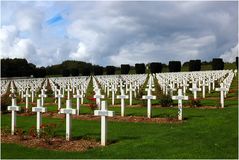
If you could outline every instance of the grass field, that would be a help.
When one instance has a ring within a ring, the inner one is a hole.
[[[231,87],[235,92],[229,93],[227,97],[235,99],[225,99],[225,109],[213,109],[183,108],[183,116],[185,119],[183,123],[165,124],[117,122],[109,122],[108,127],[108,137],[109,145],[105,147],[100,147],[89,150],[85,152],[67,152],[28,148],[15,144],[1,144],[1,158],[32,158],[30,159],[38,158],[60,159],[72,158],[137,158],[189,158],[226,159],[238,159],[238,106],[237,93],[238,91],[237,78],[235,78]],[[72,137],[91,137],[100,140],[100,121],[86,121],[73,119],[72,124]],[[169,108],[153,108],[152,113],[152,117],[177,117],[177,107]],[[17,125],[27,131],[32,126],[36,125],[36,116],[23,117],[18,115],[17,120]],[[63,124],[61,119],[43,118],[43,123],[54,123],[58,124],[57,132],[57,136],[65,136],[65,119]],[[146,107],[142,107],[132,108],[126,107],[126,116],[134,115],[139,116],[146,116]],[[208,99],[201,101],[203,105],[212,106],[218,105],[219,96],[217,92],[212,96],[218,99],[218,100]],[[1,127],[10,126],[10,114],[3,114],[1,117]],[[88,114],[93,112],[86,106],[81,106],[81,114]],[[120,107],[109,107],[110,110],[114,110],[116,114],[120,114]],[[48,105],[48,110],[56,111],[56,106]],[[178,103],[175,100],[174,104]]]

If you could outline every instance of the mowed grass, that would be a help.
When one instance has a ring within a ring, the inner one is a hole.
[[[24,147],[16,144],[9,144],[1,143],[1,157],[8,159],[13,158],[17,159],[22,158],[29,158],[33,159],[37,158],[54,159],[94,158],[107,159],[133,158],[137,159],[142,158],[167,158],[171,159],[182,158],[186,158],[191,159],[196,158],[219,159],[238,159],[238,101],[237,99],[238,93],[237,76],[233,82],[231,88],[236,92],[229,93],[228,97],[234,99],[225,99],[225,109],[219,109],[183,108],[184,123],[165,124],[143,123],[115,122],[108,122],[108,140],[109,144],[105,147],[100,147],[83,152],[66,152]],[[73,138],[86,137],[96,138],[100,142],[100,121],[86,121],[72,119],[72,134]],[[152,108],[152,117],[177,117],[177,107],[171,108]],[[36,116],[29,116],[27,117],[17,116],[17,126],[22,128],[27,131],[32,127],[36,125]],[[56,119],[43,117],[43,123],[54,123],[58,124],[56,135],[65,137],[65,119]],[[146,116],[146,106],[134,108],[126,107],[126,116]],[[201,104],[209,106],[218,106],[219,102],[219,93],[215,93],[214,97],[218,99],[209,99],[201,100]],[[3,114],[1,117],[1,127],[10,127],[11,119],[10,114]],[[92,111],[89,107],[81,106],[81,114],[92,114]],[[108,108],[115,111],[119,116],[120,112],[120,107],[110,107]],[[47,105],[49,111],[56,111],[56,105]],[[175,100],[173,104],[178,104]]]
[[[140,123],[114,122],[109,122],[108,129],[108,139],[110,143],[107,147],[101,147],[89,150],[85,152],[68,152],[54,151],[42,149],[37,149],[29,148],[14,144],[2,144],[2,158],[84,158],[234,158],[238,158],[237,152],[238,148],[237,107],[233,106],[222,109],[203,109],[185,108],[183,111],[183,115],[186,120],[182,123],[176,124],[162,124]],[[100,140],[100,121],[94,121],[72,120],[72,133],[73,137],[91,137]],[[17,121],[18,127],[20,127],[27,131],[30,127],[35,125],[36,116],[22,117],[18,116]],[[56,123],[60,126],[57,129],[57,136],[65,136],[65,120],[59,119],[43,118],[43,123]],[[158,108],[154,110],[153,115],[156,116],[165,117],[176,116],[177,110],[173,108],[170,109]],[[10,114],[6,115],[2,115],[2,126],[10,126]],[[134,112],[137,115],[141,115],[147,111],[141,110],[136,110],[140,113]]]

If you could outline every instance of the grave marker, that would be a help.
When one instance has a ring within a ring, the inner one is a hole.
[[[224,108],[224,92],[228,91],[228,90],[225,86],[224,88],[224,84],[222,83],[220,83],[220,88],[216,88],[215,90],[220,92],[220,99],[221,107]]]
[[[77,115],[81,114],[80,113],[80,98],[84,97],[81,95],[79,90],[77,88],[77,92],[75,96],[74,94],[73,97],[77,99],[77,103],[76,101],[77,105]]]
[[[60,109],[60,113],[65,114],[66,114],[66,140],[69,141],[71,137],[71,126],[72,128],[71,119],[71,114],[76,114],[76,109],[72,109],[71,106],[71,100],[66,100],[66,108],[62,109]]]
[[[106,145],[107,141],[107,118],[108,116],[113,117],[114,115],[114,111],[108,111],[107,108],[107,103],[106,101],[102,101],[101,104],[101,110],[95,110],[94,113],[95,116],[101,116],[101,145],[104,146]]]
[[[151,94],[151,90],[149,89],[147,92],[147,96],[143,96],[142,99],[147,99],[147,117],[150,118],[151,118],[151,109],[152,111],[151,106],[151,99],[156,99],[156,96],[152,96]]]
[[[178,120],[182,120],[182,100],[188,100],[188,96],[183,96],[182,91],[182,89],[179,89],[178,91],[178,95],[176,96],[172,96],[173,101],[174,100],[178,100]]]
[[[37,112],[37,118],[36,116],[37,120],[37,125],[36,130],[37,128],[37,134],[39,138],[40,136],[40,128],[42,123],[42,119],[41,112],[47,112],[47,108],[46,108],[42,106],[41,105],[41,100],[39,99],[37,99],[37,107],[33,107],[32,110],[32,112]]]
[[[16,112],[19,111],[20,111],[20,107],[16,105],[16,98],[14,98],[13,97],[11,106],[8,106],[7,110],[12,112],[11,121],[11,134],[14,135],[16,124]]]
[[[125,110],[125,104],[124,99],[128,99],[129,97],[129,96],[124,94],[124,89],[121,90],[121,95],[119,95],[118,94],[117,99],[121,99],[121,116],[124,116]]]

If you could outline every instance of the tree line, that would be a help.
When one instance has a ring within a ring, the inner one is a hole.
[[[136,63],[135,66],[131,66],[128,64],[122,64],[120,67],[110,66],[103,67],[98,65],[93,65],[93,64],[80,61],[69,60],[65,61],[60,64],[44,67],[36,67],[36,65],[29,63],[26,59],[22,59],[18,58],[12,59],[6,58],[8,59],[1,59],[1,77],[27,77],[32,76],[36,78],[48,76],[57,76],[57,75],[66,77],[71,76],[77,76],[102,75],[104,74],[109,75],[113,75],[117,72],[115,71],[119,69],[121,74],[129,74],[131,70],[135,70],[135,74],[145,74],[147,69],[152,73],[161,73],[164,67],[168,67],[168,72],[180,72],[183,65],[187,67],[189,71],[200,71],[202,64],[206,64],[211,65],[212,70],[220,70],[224,69],[224,61],[220,58],[215,58],[210,62],[201,62],[201,60],[191,60],[188,62],[186,62],[182,65],[180,61],[170,61],[168,65],[158,62],[153,62],[148,64],[140,63]],[[238,57],[236,57],[236,64],[238,69]]]

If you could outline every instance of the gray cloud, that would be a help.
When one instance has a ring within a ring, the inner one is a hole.
[[[198,58],[204,60],[210,60],[215,57],[221,57],[228,61],[232,61],[233,57],[229,59],[227,55],[233,51],[232,57],[236,56],[234,47],[238,45],[238,31],[237,2],[136,2],[83,2],[53,2],[47,5],[47,2],[26,3],[15,5],[13,13],[6,13],[5,23],[10,23],[11,15],[18,12],[16,23],[10,24],[17,27],[17,31],[21,32],[23,31],[28,32],[28,36],[23,38],[18,36],[21,39],[29,39],[36,52],[26,54],[31,61],[39,65],[48,65],[55,64],[67,59],[73,59],[91,62],[102,65],[119,65],[123,63],[128,63],[132,64],[141,62],[145,63],[155,61],[166,63],[171,60],[178,60],[185,61]],[[47,25],[46,21],[57,15],[63,18],[57,25]],[[23,5],[28,9],[22,11],[19,7]],[[20,17],[26,17],[22,21]]]

